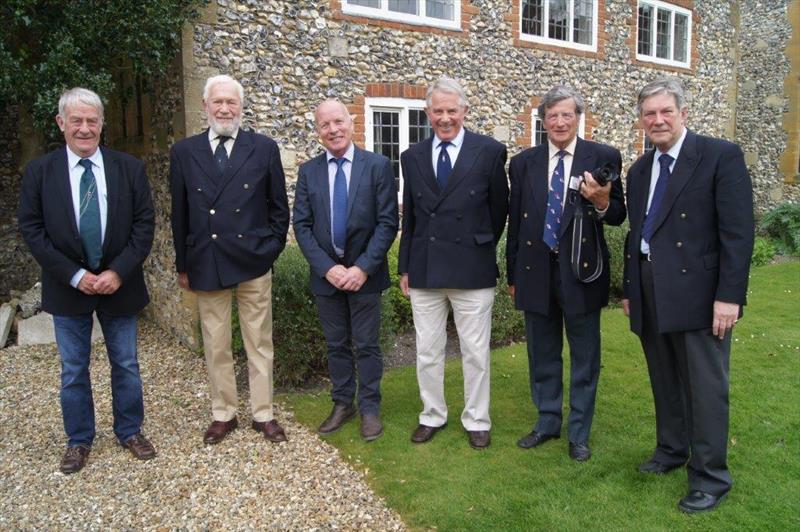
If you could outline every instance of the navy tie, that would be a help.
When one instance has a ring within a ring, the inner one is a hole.
[[[658,179],[653,194],[650,206],[645,221],[642,235],[645,242],[649,243],[655,230],[655,224],[659,208],[664,196],[667,187],[667,183],[670,176],[670,166],[674,159],[669,154],[662,154],[659,158],[660,169]]]
[[[214,153],[214,158],[218,168],[220,174],[224,173],[224,172],[227,167],[228,163],[228,156],[227,151],[225,148],[225,143],[232,137],[219,135],[218,140],[218,144],[216,149]]]
[[[347,159],[343,158],[332,159],[337,165],[334,183],[333,196],[333,240],[334,246],[340,250],[345,250],[347,217],[348,199],[347,184],[343,166]]]
[[[102,254],[102,244],[101,223],[97,185],[95,177],[92,171],[92,162],[88,159],[81,159],[79,164],[85,168],[80,181],[79,229],[83,247],[89,269],[98,271]]]
[[[447,149],[446,149],[451,143],[448,141],[444,141],[439,144],[440,149],[440,153],[437,160],[437,181],[441,190],[445,188],[447,181],[452,170],[452,166]]]
[[[563,159],[567,152],[561,149],[557,154],[559,158],[551,179],[548,194],[547,208],[543,233],[543,240],[551,250],[557,250],[562,217],[564,189],[564,166]]]

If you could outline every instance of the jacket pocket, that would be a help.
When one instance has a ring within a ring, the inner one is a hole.
[[[703,256],[703,261],[705,269],[709,270],[717,268],[719,263],[719,253],[711,253]]]
[[[482,245],[488,243],[493,242],[495,236],[491,233],[479,233],[474,235],[474,240],[477,245]]]

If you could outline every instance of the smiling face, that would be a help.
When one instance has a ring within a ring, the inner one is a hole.
[[[640,119],[646,135],[655,146],[662,152],[667,152],[680,138],[683,133],[688,112],[688,108],[679,109],[675,97],[667,92],[661,92],[642,100]]]
[[[68,146],[73,152],[83,158],[89,157],[94,154],[99,145],[103,121],[97,108],[81,102],[67,106],[65,110],[65,116],[57,115],[56,120]]]
[[[434,91],[431,95],[431,102],[426,108],[426,113],[431,126],[438,138],[443,141],[450,141],[454,140],[461,130],[467,110],[466,106],[461,105],[459,96],[455,93],[439,91]]]
[[[342,157],[347,151],[351,143],[354,130],[352,120],[346,108],[342,103],[333,100],[329,100],[320,104],[315,113],[315,119],[316,129],[322,143],[335,157]]]
[[[204,108],[207,115],[209,127],[218,135],[231,136],[239,127],[241,122],[242,104],[237,87],[234,83],[226,82],[215,83],[210,89],[208,96],[204,101]]]
[[[545,115],[543,121],[544,128],[547,132],[548,138],[554,145],[560,149],[565,149],[577,135],[580,115],[577,112],[577,106],[573,98],[567,98],[557,102],[545,110]]]

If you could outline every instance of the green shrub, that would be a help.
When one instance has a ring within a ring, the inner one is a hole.
[[[755,239],[753,253],[751,259],[751,266],[760,266],[768,264],[771,262],[776,253],[776,247],[772,241],[768,238],[757,236]]]
[[[609,253],[610,262],[607,266],[610,270],[610,299],[615,300],[622,299],[623,293],[624,249],[625,238],[630,228],[627,219],[621,226],[614,226],[606,225],[604,228],[604,233]]]
[[[761,233],[773,238],[778,252],[783,255],[800,255],[800,204],[794,203],[784,203],[766,214],[761,221],[759,228]]]
[[[515,341],[523,340],[525,336],[524,313],[515,308],[514,302],[508,293],[508,287],[506,271],[506,235],[505,232],[497,246],[497,261],[501,276],[498,278],[492,315],[492,324],[491,341],[493,346],[505,345]]]

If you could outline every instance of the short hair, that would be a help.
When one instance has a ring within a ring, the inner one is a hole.
[[[244,90],[242,85],[237,80],[230,76],[222,74],[224,75],[219,75],[213,76],[207,79],[203,90],[203,101],[207,100],[213,87],[218,84],[225,83],[231,83],[235,85],[241,102],[244,103]]]
[[[61,118],[66,120],[67,109],[77,104],[84,104],[92,107],[96,109],[100,117],[102,123],[104,115],[104,106],[98,94],[88,89],[80,87],[75,87],[62,93],[58,105],[58,113]]]
[[[641,115],[642,111],[642,105],[645,99],[661,93],[666,93],[673,96],[679,111],[687,107],[687,94],[680,79],[673,77],[663,77],[655,80],[647,84],[639,91],[636,106],[637,115]]]
[[[468,103],[465,91],[464,90],[458,81],[445,75],[443,75],[427,89],[426,96],[426,104],[429,108],[432,104],[432,96],[435,91],[459,95],[459,105],[465,108],[468,108]]]
[[[585,107],[584,100],[576,90],[569,86],[565,85],[556,85],[549,90],[542,98],[540,103],[537,109],[538,115],[541,120],[545,120],[545,115],[547,110],[559,102],[570,98],[574,100],[577,116],[583,115]]]

